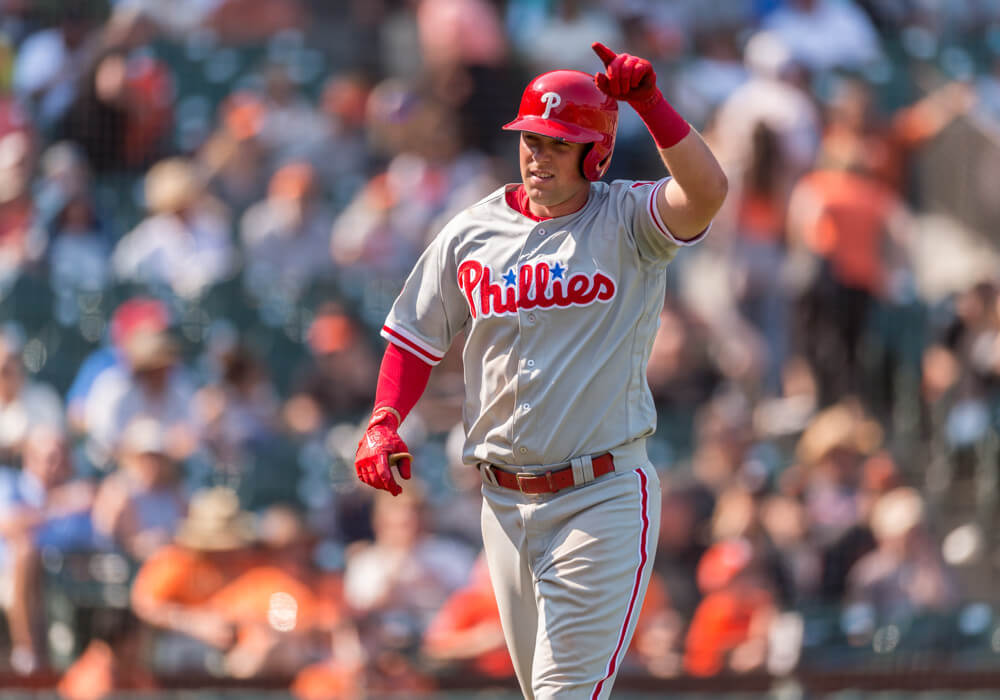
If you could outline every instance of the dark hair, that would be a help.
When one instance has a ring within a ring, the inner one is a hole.
[[[779,172],[781,166],[780,147],[775,131],[760,121],[754,128],[751,138],[751,153],[750,162],[745,175],[745,184],[747,191],[765,194],[772,193],[777,185]]]

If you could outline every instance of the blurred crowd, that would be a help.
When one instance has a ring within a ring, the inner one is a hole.
[[[655,573],[623,674],[650,679],[855,668],[904,650],[936,650],[935,664],[962,648],[965,665],[997,653],[994,529],[1000,468],[1000,262],[987,232],[962,228],[959,212],[932,207],[917,175],[921,156],[960,124],[984,132],[982,151],[1000,159],[1000,6],[982,0],[0,0],[0,618],[0,677],[53,680],[66,698],[97,698],[116,690],[233,682],[288,687],[302,699],[510,683],[513,673],[480,550],[480,476],[461,462],[462,358],[453,347],[401,433],[415,453],[415,476],[398,499],[360,487],[353,474],[352,455],[372,402],[382,344],[377,332],[412,263],[446,220],[516,175],[516,138],[498,128],[515,114],[522,86],[536,73],[559,67],[596,71],[592,40],[651,59],[667,97],[705,136],[729,174],[730,195],[706,242],[674,261],[647,375],[661,418],[648,450],[663,482],[663,513]],[[624,107],[609,178],[658,179],[663,168],[639,118]]]

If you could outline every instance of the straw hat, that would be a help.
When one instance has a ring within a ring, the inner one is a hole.
[[[170,158],[158,162],[148,171],[145,181],[145,196],[147,207],[152,211],[158,213],[171,213],[179,211],[192,203],[199,197],[201,189],[200,179],[193,164],[186,158]]]
[[[254,541],[252,517],[249,513],[241,510],[237,494],[231,489],[221,486],[196,492],[191,499],[186,517],[180,524],[174,541],[189,548],[207,551],[224,551],[246,547]]]
[[[881,446],[883,439],[883,431],[877,422],[864,416],[860,408],[849,403],[841,403],[819,412],[803,433],[796,448],[798,458],[806,465],[814,465],[835,449],[844,448],[854,451],[861,455],[872,455]]]

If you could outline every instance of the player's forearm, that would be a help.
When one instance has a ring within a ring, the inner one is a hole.
[[[676,239],[694,238],[704,231],[722,205],[728,190],[728,181],[721,166],[698,132],[675,110],[657,89],[641,100],[631,100],[630,104],[643,120],[657,147],[662,161],[674,178],[662,190],[657,204],[661,215]]]
[[[426,389],[432,368],[417,356],[390,343],[385,351],[379,372],[373,413],[389,409],[396,413],[400,423],[413,408]]]
[[[728,191],[728,180],[721,166],[708,146],[696,130],[691,129],[681,140],[671,147],[659,149],[660,158],[673,177],[661,191],[657,205],[663,219],[675,237],[681,239],[693,238],[704,231],[721,207]]]

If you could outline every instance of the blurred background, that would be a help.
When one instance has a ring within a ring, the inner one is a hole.
[[[479,475],[461,464],[461,353],[450,351],[402,432],[415,454],[415,475],[401,498],[387,499],[356,482],[351,459],[371,404],[383,345],[377,330],[417,256],[448,218],[502,184],[516,181],[516,135],[502,132],[531,76],[555,68],[599,69],[592,40],[651,59],[667,98],[704,134],[727,169],[731,193],[707,240],[674,261],[648,373],[661,420],[648,449],[665,487],[655,574],[615,697],[942,698],[1000,688],[1000,541],[997,537],[1000,424],[1000,1],[977,0],[0,0],[0,620],[0,684],[5,698],[200,697],[209,698],[518,697],[481,558]],[[625,106],[609,178],[658,179],[663,169],[641,121]]]

